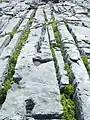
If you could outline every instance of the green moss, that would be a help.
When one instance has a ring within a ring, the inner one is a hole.
[[[81,57],[87,69],[89,63],[88,62],[87,56],[84,55],[82,56]]]
[[[64,67],[68,74],[68,76],[70,84],[65,86],[62,88],[61,89],[62,98],[61,96],[61,102],[63,106],[64,112],[64,116],[65,120],[77,120],[76,115],[76,107],[75,103],[73,99],[73,96],[75,92],[75,88],[73,84],[72,83],[72,73],[69,65],[66,63]]]
[[[53,29],[56,42],[56,46],[59,48],[60,48],[61,51],[63,56],[64,56],[64,50],[63,45],[61,41],[61,37],[57,27],[57,22],[56,24],[55,19],[53,15],[52,18],[53,22],[51,22]]]
[[[88,57],[86,55],[82,55],[81,57],[86,68],[88,72],[88,73],[90,77],[90,63],[88,61]]]
[[[57,80],[60,81],[60,78],[59,67],[57,63],[57,61],[54,50],[53,45],[50,46],[53,58],[54,64],[56,71]]]
[[[13,37],[16,32],[17,31],[12,31],[14,32],[10,32],[8,33],[11,37],[12,39]]]
[[[60,39],[61,41],[60,35],[58,31],[56,22],[54,21],[53,20],[52,25],[53,28],[56,41],[58,47],[60,47]]]
[[[75,90],[74,86],[70,84],[71,85],[67,85],[62,88],[61,89],[60,93],[61,91],[61,103],[63,106],[64,116],[64,120],[77,120],[76,115],[76,108],[75,103],[73,99],[73,95],[75,91]]]
[[[72,83],[72,73],[70,67],[67,63],[65,63],[64,68],[67,72],[68,74],[69,82]]]
[[[68,98],[66,98],[66,97],[63,93],[61,96],[61,102],[63,106],[64,116],[64,120],[76,120],[76,111],[75,113],[76,110],[74,101]]]
[[[64,93],[66,98],[68,98],[72,99],[73,97],[73,93],[74,95],[75,90],[74,86],[70,84],[71,85],[67,85],[61,88],[61,93]]]

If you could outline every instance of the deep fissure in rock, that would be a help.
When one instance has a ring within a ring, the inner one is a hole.
[[[24,102],[26,102],[26,119],[28,120],[29,117],[31,117],[31,112],[33,109],[35,105],[34,101],[32,99],[28,99]]]
[[[42,58],[38,56],[39,57],[33,58],[33,62],[35,66],[38,66],[44,63],[46,63],[51,61],[53,60],[49,58],[43,59]]]
[[[50,1],[54,3],[59,3],[59,0],[42,0],[42,2],[46,2],[46,3]]]

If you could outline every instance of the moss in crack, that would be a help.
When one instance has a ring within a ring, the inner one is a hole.
[[[75,104],[74,100],[70,99],[69,97],[67,98],[64,93],[61,95],[61,102],[63,106],[64,116],[64,120],[76,120],[76,113],[75,110],[76,112]]]
[[[64,50],[63,45],[61,41],[61,37],[57,27],[57,22],[56,24],[55,19],[53,15],[52,18],[53,22],[51,23],[53,28],[55,38],[58,49],[59,47],[63,56],[64,56]]]
[[[81,57],[86,68],[88,72],[88,73],[90,77],[90,64],[88,60],[88,57],[86,55],[82,55]]]
[[[57,45],[57,47],[61,47],[60,44],[60,39],[61,41],[60,35],[58,31],[56,22],[54,21],[53,20],[52,25],[54,32],[55,37]]]
[[[59,71],[59,67],[57,63],[57,60],[55,54],[53,45],[50,46],[52,54],[55,67],[56,71],[56,74],[58,82],[60,82],[60,78]]]
[[[70,84],[72,84],[72,73],[70,67],[66,62],[64,65],[64,69],[67,71]]]
[[[54,50],[53,45],[50,46],[53,58],[54,64],[55,64],[55,68],[57,68],[57,62]],[[57,72],[57,69],[56,70]]]
[[[48,21],[45,11],[43,10],[45,21],[48,22]]]
[[[70,85],[72,84],[68,85],[64,86],[66,87],[62,87],[61,92],[62,93],[64,93],[65,97],[71,99],[73,99],[73,95],[75,91],[75,89],[74,85]]]
[[[78,45],[77,38],[74,33],[73,34],[72,28],[70,28],[67,21],[64,22],[69,32],[72,36],[78,49],[80,52]]]
[[[74,92],[75,94],[75,89],[74,85],[70,84],[71,85],[67,85],[61,88],[60,93],[61,91],[61,103],[63,106],[64,116],[64,120],[77,120],[76,111],[76,106],[75,102],[73,98]]]
[[[29,26],[22,31],[22,34],[19,40],[15,50],[9,60],[8,72],[5,78],[5,81],[0,89],[0,104],[4,104],[3,103],[5,100],[7,93],[7,92],[10,88],[12,84],[13,80],[13,78],[15,67],[18,57],[22,48],[24,41],[26,41],[28,37],[28,35],[30,32],[30,27],[33,21],[33,16],[30,20],[30,22]]]
[[[17,31],[13,30],[15,31],[7,33],[10,35],[11,39],[12,39],[14,35]]]
[[[61,91],[61,102],[63,106],[64,114],[64,119],[67,120],[77,120],[76,113],[76,106],[74,101],[73,96],[75,92],[75,88],[73,84],[72,83],[72,73],[69,65],[66,63],[65,66],[64,65],[66,71],[67,71],[70,84],[65,86],[61,88],[60,93]]]

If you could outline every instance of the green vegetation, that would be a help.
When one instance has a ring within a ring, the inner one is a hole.
[[[59,68],[57,62],[57,61],[54,50],[53,46],[52,45],[50,46],[52,54],[55,67],[56,71],[57,80],[60,81],[60,77],[59,72],[58,74]]]
[[[55,21],[54,16],[52,18],[53,20],[52,25],[54,32],[55,38],[57,45],[57,47],[61,48],[61,43],[60,39],[61,41],[60,35],[58,30],[57,25]]]
[[[14,32],[7,33],[11,36],[11,40],[12,39],[14,35],[16,32],[17,31],[12,31]]]
[[[72,84],[68,85],[64,86],[66,87],[62,87],[60,92],[63,93],[64,93],[65,97],[71,99],[73,99],[73,95],[75,91],[74,85],[70,85]]]
[[[59,48],[60,48],[62,54],[64,57],[64,50],[63,45],[61,41],[61,37],[57,27],[57,22],[56,24],[55,19],[53,15],[52,18],[53,22],[51,23],[53,28],[55,38],[56,42],[57,45],[55,45]]]
[[[68,85],[67,85],[61,88],[60,93],[61,91],[61,104],[63,105],[64,117],[65,120],[77,120],[76,115],[76,107],[73,97],[75,90],[75,89],[74,85],[70,84]]]
[[[22,48],[24,41],[26,41],[28,37],[28,35],[30,32],[30,27],[33,21],[33,17],[31,17],[29,26],[22,31],[22,36],[21,34],[20,40],[19,40],[15,50],[9,60],[8,72],[5,78],[5,83],[4,81],[3,86],[4,87],[0,88],[0,102],[1,100],[0,104],[2,104],[4,102],[7,92],[10,88],[13,81],[14,81],[13,77],[15,69],[15,67],[17,60],[18,57]]]
[[[75,90],[75,88],[73,84],[72,83],[72,73],[69,65],[67,64],[65,64],[65,67],[64,65],[66,72],[67,70],[69,81],[70,84],[65,86],[61,88],[60,93],[61,91],[61,102],[63,106],[64,114],[64,119],[67,120],[77,120],[76,115],[76,108],[75,103],[73,97]]]
[[[61,96],[61,102],[63,106],[64,116],[64,120],[76,120],[76,111],[75,113],[76,110],[74,101],[70,98],[65,96],[65,94],[64,92]]]
[[[90,63],[88,61],[88,57],[86,55],[82,55],[81,57],[86,68],[88,72],[88,73],[90,77]]]
[[[64,67],[68,74],[69,82],[72,83],[72,73],[69,65],[66,63],[64,66]]]

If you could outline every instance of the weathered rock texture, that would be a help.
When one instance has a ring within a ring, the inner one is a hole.
[[[88,72],[81,58],[81,55],[85,55],[89,58],[88,60],[90,63],[90,5],[90,1],[76,0],[68,1],[60,0],[59,3],[54,4],[49,1],[31,0],[11,0],[8,2],[0,2],[0,88],[3,87],[3,83],[5,82],[5,77],[8,72],[9,61],[22,35],[22,31],[28,27],[31,21],[30,20],[34,11],[36,11],[30,31],[28,38],[24,44],[23,42],[22,48],[15,67],[15,72],[13,76],[14,81],[12,86],[7,93],[6,100],[2,105],[0,111],[0,120],[54,120],[58,120],[63,118],[63,107],[60,102],[60,92],[59,88],[69,84],[69,80],[67,72],[64,67],[65,63],[69,64],[72,74],[72,81],[75,86],[75,92],[74,97],[76,105],[78,112],[78,120],[90,120],[90,80]],[[62,48],[60,49],[57,45],[55,38],[56,33],[54,33],[52,26],[53,21],[52,16],[54,16],[60,36],[60,44],[62,44],[64,54],[62,54]],[[53,59],[51,51],[49,46],[53,46],[56,60],[57,61],[59,81],[57,81],[57,77]],[[57,0],[52,2],[58,2]]]
[[[49,39],[47,30],[42,27],[42,26],[45,22],[43,10],[41,7],[39,7],[36,13],[35,17],[34,22],[32,25],[31,31],[25,45],[24,45],[18,58],[17,63],[15,69],[14,79],[15,83],[9,91],[5,102],[2,107],[0,113],[0,119],[6,119],[4,120],[10,119],[15,120],[13,119],[19,120],[26,119],[30,119],[31,117],[35,119],[58,119],[63,117],[63,109],[61,104],[60,103],[60,93],[58,84],[55,71],[53,59],[51,53],[49,42]]]

